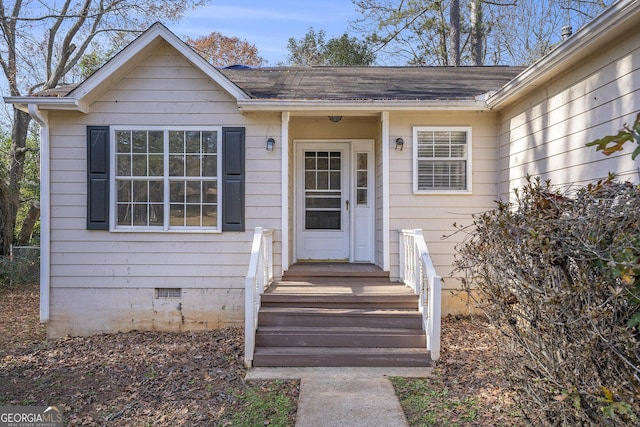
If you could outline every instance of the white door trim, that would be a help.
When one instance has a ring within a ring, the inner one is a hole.
[[[355,152],[360,151],[366,151],[370,152],[369,166],[369,178],[370,182],[369,199],[372,204],[371,215],[371,229],[368,235],[373,237],[371,242],[370,259],[361,259],[356,261],[375,263],[375,214],[376,198],[375,175],[375,139],[296,139],[292,141],[294,146],[293,177],[293,185],[291,189],[293,193],[293,199],[291,212],[293,216],[292,225],[292,242],[293,246],[292,263],[297,262],[299,258],[298,243],[298,238],[297,234],[301,219],[298,214],[298,207],[300,203],[297,185],[303,185],[298,179],[300,171],[299,157],[300,147],[317,145],[329,150],[332,143],[349,144],[349,163],[348,167],[349,181],[348,197],[351,206],[355,206],[356,196],[355,173]],[[351,207],[348,217],[349,225],[349,254],[348,258],[349,262],[354,262],[355,222],[355,216]]]

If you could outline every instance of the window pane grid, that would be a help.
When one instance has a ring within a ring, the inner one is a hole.
[[[466,190],[468,186],[467,178],[468,152],[468,130],[432,130],[416,130],[416,153],[417,191],[432,190]]]
[[[115,134],[116,154],[116,199],[117,225],[130,227],[195,228],[216,228],[218,224],[218,132],[214,130],[209,131],[116,130]],[[165,212],[169,213],[165,219]]]
[[[162,196],[164,189],[164,182],[156,180],[151,181],[138,179],[124,180],[116,180],[118,201],[117,206],[118,225],[139,226],[162,226],[164,221],[164,208],[162,200]]]
[[[341,190],[341,174],[340,170],[341,164],[341,152],[332,152],[320,151],[318,152],[305,152],[305,188],[308,189],[318,190],[322,189],[327,190]]]
[[[341,152],[325,151],[307,151],[304,158],[305,166],[304,176],[305,182],[305,229],[309,230],[314,229],[341,229]]]
[[[217,225],[217,180],[212,180],[204,181],[191,179],[177,180],[173,179],[170,184],[170,226],[195,227],[210,227]]]

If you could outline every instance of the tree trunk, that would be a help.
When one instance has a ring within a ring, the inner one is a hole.
[[[40,205],[39,201],[35,201],[31,203],[31,204],[27,215],[24,220],[18,237],[16,243],[17,246],[24,246],[28,245],[32,235],[34,227],[38,220],[40,215]]]
[[[13,242],[15,235],[15,228],[17,213],[20,206],[20,190],[23,177],[27,135],[31,117],[26,113],[14,107],[14,121],[12,131],[12,139],[8,177],[8,184],[5,194],[2,194],[2,201],[5,205],[2,212],[3,216],[0,222],[2,240],[0,250],[0,255],[5,255],[9,254],[10,246]]]
[[[440,56],[442,63],[441,65],[445,66],[449,66],[448,39],[449,34],[448,32],[447,25],[445,17],[446,14],[446,10],[441,4],[438,8],[438,12],[440,16],[438,27],[439,43]]]
[[[3,175],[0,179],[0,256],[9,254],[10,247],[13,237],[13,228],[7,226],[8,220],[10,216],[9,211],[10,205],[9,201],[8,180]]]
[[[483,28],[482,0],[471,0],[470,7],[471,5],[471,52],[473,65],[480,66],[484,65],[483,50],[484,35]]]
[[[460,0],[452,0],[450,7],[450,43],[451,61],[451,65],[458,66],[460,65]]]

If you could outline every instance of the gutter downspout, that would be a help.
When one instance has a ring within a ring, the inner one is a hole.
[[[47,113],[40,111],[37,104],[28,104],[28,111],[31,116],[41,127],[40,132],[40,222],[41,233],[40,242],[40,323],[47,323],[50,319],[50,166],[49,125]]]

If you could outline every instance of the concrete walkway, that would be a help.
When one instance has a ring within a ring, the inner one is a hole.
[[[301,383],[296,422],[296,427],[409,427],[389,377],[393,376],[423,378],[430,375],[432,368],[252,368],[246,375],[246,380],[283,379],[301,379]]]

